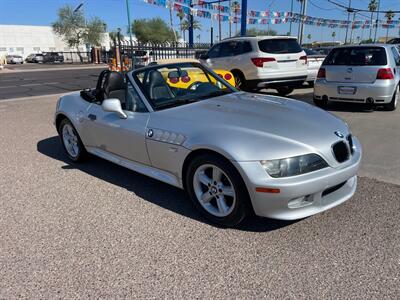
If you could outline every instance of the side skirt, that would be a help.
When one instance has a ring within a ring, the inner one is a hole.
[[[177,177],[170,173],[166,171],[162,170],[136,162],[127,159],[105,151],[97,148],[91,147],[86,147],[86,150],[90,153],[94,155],[126,168],[147,176],[179,188],[183,189],[182,183]]]

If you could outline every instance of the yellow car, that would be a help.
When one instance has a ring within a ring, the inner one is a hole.
[[[170,72],[166,71],[161,73],[166,80],[168,84],[172,87],[184,89],[189,89],[199,83],[204,82],[208,82],[208,78],[205,77],[204,72],[200,72],[198,69],[194,69],[190,70],[188,67],[187,71],[187,75],[184,71],[179,74],[176,72]],[[235,87],[235,80],[233,74],[229,71],[218,69],[214,69],[212,70],[231,85]],[[201,63],[195,59],[160,59],[152,64],[168,64],[173,63],[192,62],[196,62]]]

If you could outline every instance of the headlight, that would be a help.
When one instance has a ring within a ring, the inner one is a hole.
[[[311,172],[328,167],[328,164],[319,155],[315,154],[309,154],[305,155],[282,159],[272,160],[268,160],[260,161],[263,167],[270,176],[276,178],[293,176],[307,173]]]

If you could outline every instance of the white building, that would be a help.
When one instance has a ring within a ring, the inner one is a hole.
[[[54,33],[51,26],[38,26],[16,25],[0,25],[0,57],[9,54],[22,55],[24,58],[32,53],[55,52],[76,51],[76,49],[70,49],[61,38]],[[104,34],[102,45],[108,49],[109,49],[109,39],[108,34]],[[86,51],[86,47],[83,45],[79,47],[79,51]]]

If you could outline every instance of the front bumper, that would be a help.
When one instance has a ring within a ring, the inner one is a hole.
[[[316,79],[314,86],[314,98],[318,100],[324,98],[322,97],[327,96],[329,101],[331,101],[361,103],[367,103],[368,98],[373,98],[373,103],[380,104],[390,103],[392,99],[396,86],[397,86],[394,80],[377,80],[373,83],[360,83],[338,82],[329,82],[324,79]],[[355,94],[339,94],[339,87],[355,87]]]
[[[354,137],[354,143],[356,150],[349,160],[337,168],[330,167],[317,171],[302,175],[284,178],[271,178],[261,166],[260,162],[234,162],[242,174],[251,198],[252,205],[256,215],[275,219],[286,220],[292,220],[304,218],[324,211],[336,206],[344,202],[353,196],[356,190],[357,182],[357,175],[362,155],[361,150],[361,146],[358,141]],[[256,192],[256,187],[265,187],[273,189],[279,189],[281,193],[270,193]]]

